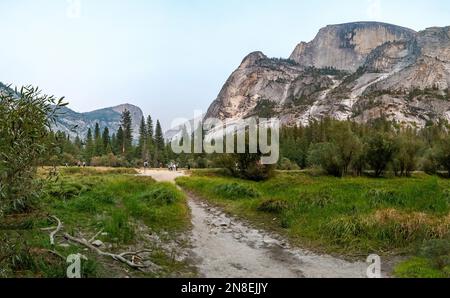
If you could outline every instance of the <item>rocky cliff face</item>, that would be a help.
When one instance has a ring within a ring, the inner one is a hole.
[[[95,124],[98,123],[102,131],[106,126],[110,130],[110,134],[116,133],[120,125],[121,117],[122,112],[126,109],[131,113],[133,128],[133,135],[136,140],[138,137],[140,122],[143,116],[142,110],[138,107],[128,104],[127,104],[117,106],[93,111],[85,113],[79,113],[67,108],[61,109],[61,114],[58,118],[56,126],[52,128],[56,131],[66,132],[71,138],[75,138],[78,135],[82,140],[86,137],[89,127],[94,133]]]
[[[337,25],[331,25],[321,29],[315,39],[309,43],[300,43],[289,58],[300,64],[307,66],[313,66],[317,68],[332,67],[337,69],[350,71],[354,72],[364,63],[366,58],[373,50],[387,42],[410,40],[416,33],[412,30],[388,24],[369,22],[361,22]]]
[[[206,117],[216,117],[222,119],[231,119],[244,118],[252,115],[280,117],[285,124],[306,124],[312,119],[331,117],[339,119],[353,119],[357,121],[367,121],[383,115],[399,122],[421,126],[427,122],[442,119],[450,120],[450,94],[448,90],[450,83],[450,27],[440,28],[431,28],[418,32],[405,28],[382,23],[362,22],[328,26],[320,30],[314,41],[307,43],[301,42],[295,49],[289,59],[270,59],[260,52],[252,53],[245,58],[238,69],[231,75],[218,96],[209,109]]]

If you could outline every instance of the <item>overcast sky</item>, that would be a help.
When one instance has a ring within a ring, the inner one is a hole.
[[[163,125],[168,129],[172,119],[178,117],[193,118],[195,109],[205,111],[218,94],[226,79],[248,53],[259,50],[272,57],[288,57],[298,42],[311,40],[322,26],[330,24],[369,20],[388,22],[418,30],[433,26],[450,26],[450,0],[339,0],[305,1],[297,0],[127,0],[0,0],[0,27],[2,34],[0,45],[0,81],[18,86],[29,84],[40,86],[46,93],[67,97],[72,109],[82,112],[123,103],[130,103],[140,106],[144,112],[162,120]]]

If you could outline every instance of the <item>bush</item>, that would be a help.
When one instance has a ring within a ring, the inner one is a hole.
[[[385,170],[387,166],[391,161],[397,149],[392,137],[385,133],[381,133],[377,132],[370,136],[367,140],[365,147],[366,158],[367,162],[371,167],[374,172],[375,177],[381,176]]]
[[[308,164],[311,166],[319,166],[325,171],[329,174],[337,177],[341,177],[344,172],[344,164],[338,152],[337,146],[332,143],[319,143],[311,146],[308,156]]]
[[[270,213],[280,213],[289,208],[289,203],[284,200],[270,199],[263,202],[259,205],[258,210],[263,212]]]
[[[87,184],[83,184],[72,182],[62,182],[62,181],[59,183],[52,183],[48,188],[47,193],[53,197],[58,199],[67,200],[78,196],[82,193],[91,190],[92,186]]]
[[[19,92],[8,89],[0,89],[0,197],[0,218],[7,212],[22,212],[27,211],[34,206],[34,202],[41,196],[42,184],[36,182],[36,169],[40,159],[49,152],[52,145],[48,140],[49,128],[56,115],[57,110],[63,105],[63,99],[57,100],[53,97],[41,94],[39,89],[31,87],[24,87]]]
[[[439,162],[437,159],[436,153],[434,149],[430,147],[425,153],[422,159],[421,160],[421,169],[426,173],[430,175],[434,175],[438,172],[439,168]]]
[[[283,158],[279,164],[278,167],[279,170],[300,170],[300,167],[296,164],[298,163],[293,162],[287,158]]]
[[[96,167],[129,167],[133,166],[132,164],[127,161],[124,157],[118,157],[111,153],[107,154],[109,155],[106,155],[98,157],[93,157],[90,162],[90,165]]]
[[[230,199],[247,198],[255,198],[260,196],[260,193],[254,189],[250,187],[241,184],[235,183],[231,183],[233,184],[224,184],[220,185],[215,188],[215,192],[220,196],[225,197]]]
[[[168,186],[164,185],[156,187],[155,188],[142,194],[137,199],[150,203],[166,204],[167,205],[175,203],[178,199],[179,198],[179,194],[175,190]]]

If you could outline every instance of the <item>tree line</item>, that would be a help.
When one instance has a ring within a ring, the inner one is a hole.
[[[339,121],[331,119],[325,119],[318,121],[312,121],[308,126],[284,127],[281,133],[281,157],[278,168],[287,169],[301,169],[318,167],[330,175],[336,176],[369,174],[378,177],[388,172],[398,176],[409,176],[415,171],[423,171],[430,174],[445,173],[450,176],[450,125],[445,121],[440,121],[436,123],[428,123],[422,128],[406,126],[382,118],[363,124],[350,121]]]
[[[64,132],[58,131],[49,133],[48,139],[55,149],[50,152],[43,161],[44,164],[71,165],[109,166],[112,167],[127,167],[142,166],[144,162],[148,162],[149,166],[156,167],[164,166],[168,161],[169,155],[162,128],[158,119],[155,126],[150,114],[146,119],[142,117],[139,128],[139,136],[138,140],[133,140],[133,126],[131,114],[127,109],[122,113],[120,125],[116,133],[111,133],[110,128],[104,127],[102,130],[98,122],[93,129],[89,128],[85,136],[81,137],[77,135],[73,140]]]
[[[276,167],[281,170],[295,170],[313,168],[318,168],[330,175],[337,176],[369,174],[378,177],[388,172],[398,176],[409,176],[415,171],[423,171],[430,174],[440,174],[445,172],[450,178],[450,126],[446,121],[430,122],[423,128],[402,125],[382,117],[367,123],[358,123],[351,121],[340,121],[329,118],[311,121],[307,126],[282,127],[280,134],[280,159]],[[151,116],[141,119],[138,139],[134,141],[130,111],[123,111],[121,123],[117,133],[110,134],[110,130],[106,127],[101,130],[97,123],[93,130],[89,129],[84,139],[77,137],[73,140],[63,132],[50,132],[50,137],[58,142],[58,153],[54,152],[48,159],[51,164],[66,164],[73,165],[84,161],[91,166],[127,166],[131,167],[140,166],[147,161],[151,167],[161,167],[175,161],[181,167],[208,168],[227,167],[231,169],[235,163],[241,164],[241,156],[226,157],[215,154],[174,154],[164,138],[161,126],[158,120],[154,128]],[[248,155],[245,160],[254,160]]]

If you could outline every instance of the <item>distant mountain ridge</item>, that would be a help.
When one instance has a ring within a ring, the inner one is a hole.
[[[136,141],[139,136],[139,127],[144,114],[140,108],[131,104],[123,104],[114,107],[104,108],[88,112],[80,113],[66,107],[61,108],[58,112],[58,117],[55,126],[54,124],[51,130],[65,132],[72,140],[77,136],[84,140],[90,127],[93,133],[96,123],[98,123],[102,132],[105,127],[108,127],[111,135],[117,132],[120,126],[122,112],[126,110],[130,111],[132,122],[133,137]],[[0,91],[10,89],[8,86],[1,82],[0,83]]]
[[[94,129],[97,122],[102,130],[107,126],[111,134],[116,133],[120,126],[121,116],[124,110],[130,111],[132,120],[133,138],[138,139],[140,122],[143,116],[143,112],[139,107],[129,104],[123,104],[117,106],[96,110],[84,113],[79,113],[65,107],[60,110],[56,125],[52,129],[56,131],[61,131],[66,133],[72,138],[78,136],[83,140],[86,136],[89,128]]]

